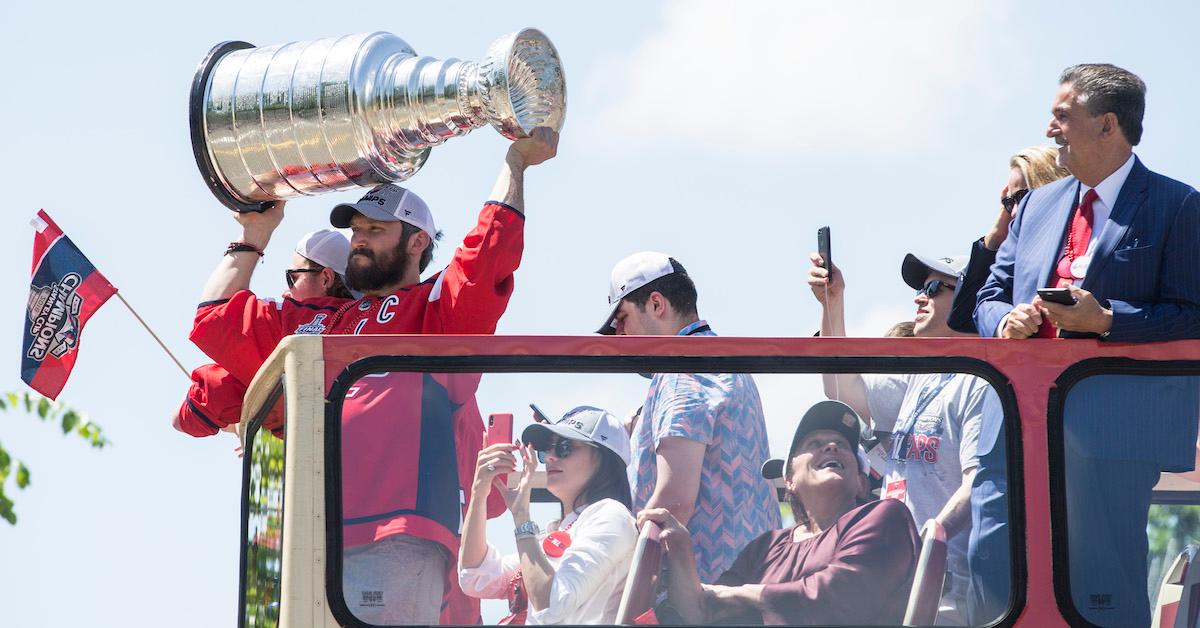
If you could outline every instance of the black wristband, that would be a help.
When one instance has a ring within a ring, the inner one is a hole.
[[[230,255],[237,252],[256,252],[261,258],[264,254],[264,252],[256,246],[242,242],[231,242],[225,251],[225,255]]]

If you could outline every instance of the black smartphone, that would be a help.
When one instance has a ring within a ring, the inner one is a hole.
[[[534,418],[535,422],[540,423],[551,423],[550,419],[544,414],[536,404],[530,403],[529,406],[534,414]]]
[[[1077,301],[1068,288],[1039,288],[1037,291],[1039,297],[1044,301],[1068,306],[1076,304]]]
[[[830,230],[830,226],[825,226],[818,229],[817,236],[818,248],[818,252],[822,259],[822,267],[827,270],[832,269],[831,251]]]

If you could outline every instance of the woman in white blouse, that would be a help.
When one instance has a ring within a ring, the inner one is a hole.
[[[480,452],[460,546],[459,583],[465,593],[474,597],[508,599],[511,615],[500,623],[557,624],[614,624],[636,540],[635,521],[630,511],[631,495],[626,470],[630,454],[629,437],[622,424],[612,414],[594,407],[583,406],[573,409],[553,424],[533,424],[524,430],[520,443],[491,445]],[[517,553],[501,557],[486,538],[486,500],[492,490],[500,490],[514,519]],[[530,480],[540,461],[545,464],[547,489],[562,504],[562,516],[543,531],[529,519]],[[516,454],[520,455],[524,464],[517,490],[509,490],[497,475],[516,472]]]

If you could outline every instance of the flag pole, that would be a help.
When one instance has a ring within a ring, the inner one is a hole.
[[[126,307],[166,353],[174,361],[186,378],[190,381],[191,377],[189,373],[180,362],[142,318],[123,297],[118,290],[114,293]]]

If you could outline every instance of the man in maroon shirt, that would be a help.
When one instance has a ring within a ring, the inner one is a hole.
[[[849,406],[837,401],[821,401],[808,410],[798,423],[787,460],[772,460],[763,465],[764,477],[784,477],[797,524],[790,528],[765,533],[749,544],[714,586],[699,583],[689,533],[666,509],[653,509],[639,513],[639,523],[652,519],[663,528],[661,539],[667,551],[669,603],[688,624],[897,625],[902,621],[919,553],[919,537],[906,505],[893,499],[865,502],[864,468],[858,455],[860,419]]]

